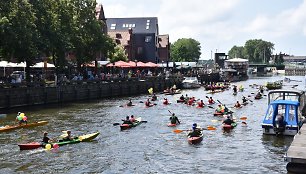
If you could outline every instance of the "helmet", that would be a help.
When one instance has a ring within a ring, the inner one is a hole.
[[[129,119],[129,116],[126,116],[126,119]]]
[[[195,123],[194,122],[193,127],[197,127],[197,123]]]

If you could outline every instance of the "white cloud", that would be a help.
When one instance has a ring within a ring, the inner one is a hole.
[[[235,45],[242,46],[248,39],[263,39],[275,43],[276,50],[286,50],[293,47],[301,54],[305,54],[306,42],[301,41],[306,39],[306,0],[303,0],[302,3],[295,2],[294,4],[287,1],[277,1],[269,2],[271,4],[277,2],[279,5],[263,9],[260,5],[265,2],[256,0],[251,0],[247,2],[240,0],[220,0],[216,1],[206,0],[156,0],[152,1],[134,0],[127,1],[125,0],[98,0],[103,3],[106,17],[158,17],[160,34],[169,34],[171,43],[180,38],[193,38],[199,41],[202,47],[202,54],[206,54],[210,57],[211,50],[216,50],[224,52],[228,52],[231,47]],[[294,45],[297,42],[302,44]],[[297,41],[294,39],[301,39]]]

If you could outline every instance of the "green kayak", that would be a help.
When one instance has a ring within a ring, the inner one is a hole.
[[[100,133],[99,132],[95,132],[97,133],[88,134],[80,136],[77,137],[72,140],[68,141],[62,141],[54,143],[52,143],[52,145],[57,144],[60,146],[62,146],[68,144],[73,144],[83,142],[87,142],[92,140],[96,138]]]

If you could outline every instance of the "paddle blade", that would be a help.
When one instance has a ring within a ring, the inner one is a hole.
[[[243,117],[241,117],[240,120],[247,120],[247,117],[245,116]]]
[[[207,126],[207,130],[216,130],[216,128],[212,126]]]
[[[210,106],[208,106],[209,108],[214,109],[214,107]]]
[[[114,123],[113,126],[121,125],[120,124],[120,123]]]
[[[175,133],[180,133],[184,131],[182,130],[176,129],[172,131]]]
[[[147,121],[140,121],[143,123],[147,123]]]

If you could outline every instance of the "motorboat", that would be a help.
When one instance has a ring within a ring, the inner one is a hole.
[[[184,81],[183,79],[182,84],[183,88],[187,89],[200,88],[201,86],[197,78],[198,77],[184,77]]]
[[[282,135],[293,136],[297,134],[303,123],[303,117],[299,109],[300,103],[301,102],[289,100],[275,100],[271,102],[270,102],[265,116],[264,117],[262,122],[262,126],[263,134],[274,135]]]

